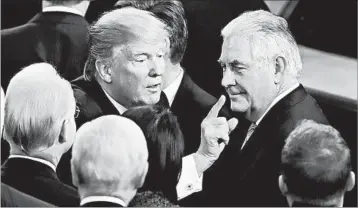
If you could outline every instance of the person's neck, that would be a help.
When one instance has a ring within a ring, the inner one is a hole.
[[[81,13],[83,17],[86,13],[89,5],[89,2],[87,1],[83,1],[77,4],[68,4],[64,5],[54,4],[45,0],[43,0],[42,3],[42,10],[47,7],[56,6],[61,6],[75,9]]]
[[[165,72],[163,78],[164,82],[163,87],[163,89],[167,88],[170,84],[174,82],[174,81],[179,75],[181,71],[181,67],[180,63],[174,64],[171,63],[167,64]]]
[[[16,147],[12,147],[10,151],[10,155],[17,155],[31,157],[41,159],[47,161],[51,163],[52,163],[56,168],[60,160],[62,155],[56,154],[53,151],[51,154],[47,153],[51,151],[47,151],[37,152],[26,153],[22,150]]]
[[[272,94],[271,99],[268,99],[269,102],[267,102],[264,108],[257,110],[255,109],[248,111],[245,117],[250,121],[254,123],[255,122],[264,115],[267,110],[270,106],[275,100],[278,97],[283,93],[298,83],[297,79],[292,79],[286,78],[279,83],[276,88]]]
[[[97,187],[89,187],[85,188],[81,187],[78,187],[79,193],[82,199],[93,196],[107,196],[114,197],[120,199],[128,206],[128,205],[137,193],[137,190],[128,188],[129,189],[118,189],[109,193],[106,186],[104,189],[99,190],[97,185]]]
[[[344,195],[337,197],[333,197],[329,199],[321,200],[322,199],[310,200],[303,200],[302,198],[290,195],[285,197],[287,198],[287,201],[290,207],[294,206],[298,204],[304,204],[312,206],[331,207],[343,207],[344,199]]]

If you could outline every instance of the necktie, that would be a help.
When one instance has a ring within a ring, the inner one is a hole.
[[[246,143],[249,139],[253,133],[255,129],[257,126],[255,123],[252,123],[249,128],[247,134],[241,148],[242,150],[243,148],[244,147]]]
[[[167,97],[164,92],[161,92],[160,99],[157,104],[164,107],[169,108],[170,106],[169,107],[169,102],[167,98]]]

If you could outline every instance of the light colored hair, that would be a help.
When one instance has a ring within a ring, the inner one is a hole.
[[[45,149],[53,145],[54,141],[59,137],[64,120],[74,115],[75,109],[75,101],[73,91],[69,82],[58,75],[56,70],[52,65],[45,63],[36,63],[24,68],[11,79],[6,93],[5,102],[5,107],[4,136],[6,140],[10,140],[26,152],[40,151],[41,149]]]
[[[109,64],[112,63],[118,54],[113,51],[114,47],[121,46],[125,47],[129,43],[134,41],[142,37],[149,41],[156,41],[162,38],[168,42],[168,49],[169,47],[169,35],[165,24],[153,16],[152,13],[146,11],[130,7],[126,8],[116,9],[109,12],[105,13],[90,27],[89,32],[90,39],[89,42],[89,56],[86,63],[84,71],[84,76],[86,80],[92,80],[95,76],[96,72],[96,68],[95,64],[96,60],[110,60]]]
[[[86,194],[92,193],[110,195],[119,190],[134,186],[143,178],[143,174],[146,174],[148,163],[148,153],[146,140],[142,131],[139,126],[129,119],[120,116],[111,115],[107,116],[103,116],[82,125],[78,131],[73,145],[72,154],[71,165],[74,184],[79,188],[79,192],[82,198]]]
[[[289,29],[287,21],[283,18],[266,11],[260,10],[252,11],[245,12],[230,22],[222,31],[222,35],[224,40],[233,36],[244,37],[248,37],[250,41],[252,50],[251,52],[253,57],[267,61],[271,60],[274,61],[275,56],[278,55],[284,57],[287,62],[287,72],[297,78],[298,78],[302,70],[302,64],[298,46]],[[261,63],[265,64],[268,62],[263,62]]]

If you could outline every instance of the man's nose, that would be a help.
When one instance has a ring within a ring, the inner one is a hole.
[[[150,62],[150,76],[162,76],[164,72],[165,68],[165,64],[164,63],[160,58],[157,58],[151,61]]]
[[[222,86],[226,88],[232,86],[236,85],[235,84],[235,78],[233,73],[232,70],[228,69],[226,69],[223,73],[223,77],[221,83]]]

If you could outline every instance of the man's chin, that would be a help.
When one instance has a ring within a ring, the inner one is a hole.
[[[242,113],[247,112],[248,108],[248,106],[246,105],[235,103],[232,102],[231,105],[231,110],[235,112]]]

